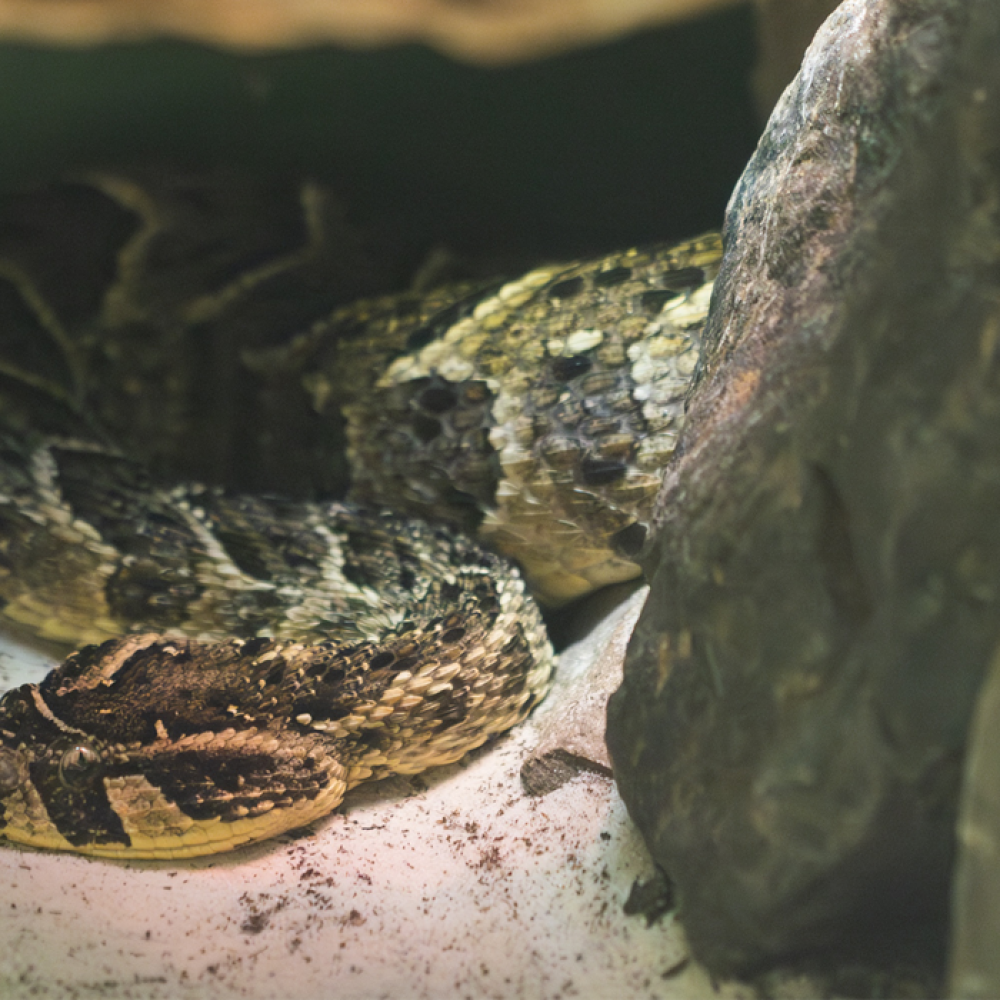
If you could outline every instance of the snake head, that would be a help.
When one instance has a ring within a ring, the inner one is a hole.
[[[65,849],[81,842],[121,843],[124,830],[108,808],[101,781],[107,768],[108,748],[84,733],[62,723],[49,710],[36,685],[24,685],[5,694],[0,704],[0,833],[9,839],[38,846]]]
[[[37,685],[23,685],[0,698],[0,837],[30,846],[119,858],[182,858],[225,850],[307,824],[333,809],[346,789],[345,770],[328,736],[300,725],[286,726],[263,717],[235,717],[226,707],[236,701],[248,703],[241,654],[248,644],[223,642],[208,652],[192,643],[153,636],[136,636],[82,649]],[[278,687],[254,682],[248,686],[261,698]]]

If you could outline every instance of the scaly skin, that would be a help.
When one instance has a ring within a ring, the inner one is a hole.
[[[96,257],[115,263],[104,290],[65,290],[31,269],[47,256],[21,245],[0,245],[0,281],[21,304],[22,326],[9,328],[0,355],[0,614],[13,624],[69,646],[92,642],[39,684],[7,692],[0,704],[0,835],[23,844],[113,857],[176,858],[221,851],[302,825],[330,811],[358,781],[450,762],[522,719],[546,692],[554,659],[526,585],[552,605],[572,600],[604,584],[634,577],[652,503],[677,437],[720,252],[718,236],[536,270],[510,282],[474,283],[323,308],[314,319],[295,314],[290,333],[274,345],[261,329],[279,287],[316,288],[329,268],[330,202],[307,185],[298,199],[301,236],[264,255],[254,226],[192,209],[181,192],[102,175],[78,184],[71,193],[95,218],[115,221],[91,227],[115,248]],[[185,456],[217,426],[219,440],[250,456],[251,473],[218,476],[231,488],[278,480],[297,500],[190,483],[184,473],[229,469],[229,448]],[[229,360],[216,398],[201,391],[199,361],[215,352]],[[354,506],[314,498],[335,489],[347,455]],[[518,562],[522,571],[474,545],[468,534]]]

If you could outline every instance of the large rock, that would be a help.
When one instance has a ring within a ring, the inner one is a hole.
[[[995,0],[848,0],[824,24],[777,110],[729,205],[725,233],[727,252],[706,334],[706,356],[678,461],[667,473],[658,513],[658,535],[646,562],[653,588],[628,651],[624,682],[608,707],[608,741],[618,785],[654,856],[676,881],[682,916],[695,954],[717,972],[744,972],[801,953],[882,954],[894,940],[943,942],[963,751],[978,688],[1000,638],[1000,9]]]

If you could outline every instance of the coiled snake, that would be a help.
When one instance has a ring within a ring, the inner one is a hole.
[[[330,811],[358,781],[450,763],[523,718],[546,692],[554,657],[525,582],[544,601],[557,604],[632,575],[663,466],[673,451],[720,251],[718,236],[534,270],[509,282],[472,282],[330,308],[321,294],[336,256],[337,211],[321,189],[304,184],[293,201],[295,224],[275,225],[273,207],[236,224],[233,204],[196,186],[98,174],[12,204],[0,247],[0,612],[11,626],[79,650],[40,683],[10,690],[0,702],[0,835],[18,843],[111,857],[178,858],[221,851],[305,824]],[[351,461],[350,505],[317,498],[331,493],[341,451]],[[232,452],[251,451],[249,484],[220,470]],[[44,222],[55,213],[61,226],[78,223],[86,238],[53,242]],[[161,484],[191,473],[220,485]],[[274,465],[277,483],[253,479]]]

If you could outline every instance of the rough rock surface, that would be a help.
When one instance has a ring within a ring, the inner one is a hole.
[[[623,685],[609,704],[608,743],[620,791],[656,859],[672,877],[694,954],[717,972],[748,971],[797,954],[888,956],[894,943],[943,942],[964,746],[978,688],[1000,640],[1000,182],[1000,7],[995,0],[847,0],[821,28],[795,81],[785,93],[731,201],[726,222],[727,253],[706,334],[706,357],[679,460],[667,474],[647,569],[653,588],[630,646]]]

